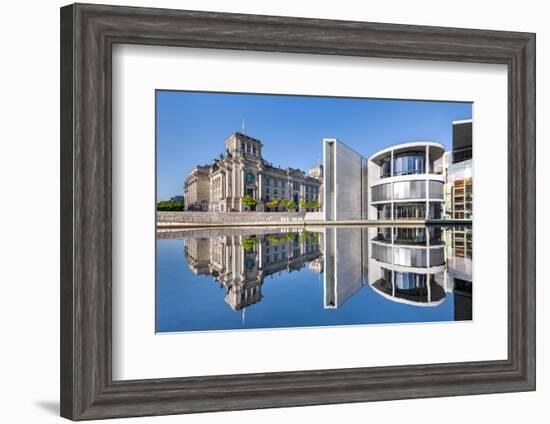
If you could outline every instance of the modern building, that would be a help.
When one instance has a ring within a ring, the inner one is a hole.
[[[443,211],[445,175],[435,169],[435,163],[443,157],[445,149],[442,144],[434,142],[413,142],[397,145],[381,150],[370,157],[368,161],[368,218],[374,220],[378,219],[391,220],[417,220],[440,219]]]
[[[446,171],[450,209],[447,214],[448,217],[454,219],[472,219],[473,211],[473,187],[472,138],[472,120],[453,121],[453,139],[452,160]]]
[[[323,170],[320,164],[310,168],[308,175],[300,169],[275,167],[264,159],[262,155],[263,144],[259,140],[236,131],[225,142],[225,153],[208,165],[196,168],[189,175],[184,186],[184,192],[197,193],[197,201],[187,201],[188,210],[203,210],[219,212],[242,211],[260,211],[275,212],[289,210],[282,200],[295,202],[293,210],[313,210],[314,208],[304,207],[304,201],[308,207],[314,200],[320,204],[322,199]],[[203,169],[208,169],[205,178]],[[243,202],[245,196],[248,202]]]
[[[324,197],[324,216],[326,221],[353,220],[420,220],[439,219],[443,217],[445,174],[436,165],[444,157],[445,149],[442,144],[434,142],[414,142],[395,145],[377,152],[368,159],[336,139],[324,139],[324,168],[325,172]]]

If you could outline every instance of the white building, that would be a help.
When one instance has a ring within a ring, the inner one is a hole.
[[[443,214],[445,175],[435,168],[435,162],[441,160],[445,152],[444,146],[438,142],[414,142],[401,144],[384,149],[371,156],[368,161],[368,219],[411,220],[418,220],[441,219]]]

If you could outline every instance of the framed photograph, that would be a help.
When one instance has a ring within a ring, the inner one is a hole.
[[[61,416],[74,420],[172,414],[535,390],[535,34],[526,33],[79,4],[61,8]]]

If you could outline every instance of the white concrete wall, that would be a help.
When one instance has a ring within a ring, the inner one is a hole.
[[[376,182],[380,179],[380,166],[373,162],[369,160],[367,166],[367,201],[368,206],[367,209],[367,218],[373,220],[377,219],[377,211],[376,206],[372,205],[372,192],[369,188]]]
[[[366,160],[358,153],[343,143],[335,139],[324,139],[324,146],[325,196],[325,215],[327,220],[358,220],[364,217],[363,213],[366,202],[364,195],[366,191],[364,184],[367,180],[365,174],[367,168],[365,164]],[[334,184],[334,191],[331,190],[331,184]],[[329,148],[332,142],[334,149]]]

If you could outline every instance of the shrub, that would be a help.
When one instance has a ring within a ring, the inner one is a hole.
[[[242,241],[242,245],[245,251],[248,251],[253,249],[258,243],[258,239],[254,238],[247,238]]]
[[[285,205],[286,209],[290,211],[290,210],[294,210],[296,207],[296,203],[292,200],[288,200]]]
[[[180,200],[176,201],[162,201],[157,203],[157,211],[183,211],[184,209],[184,202]]]
[[[251,207],[253,207],[257,205],[257,201],[251,196],[249,195],[245,195],[242,199],[242,201],[243,205]]]
[[[310,201],[308,206],[310,209],[319,210],[321,207],[321,205],[319,201],[315,199],[314,199]]]
[[[280,201],[279,200],[277,197],[274,197],[273,199],[266,203],[266,206],[269,208],[277,208],[275,207],[279,206]]]

